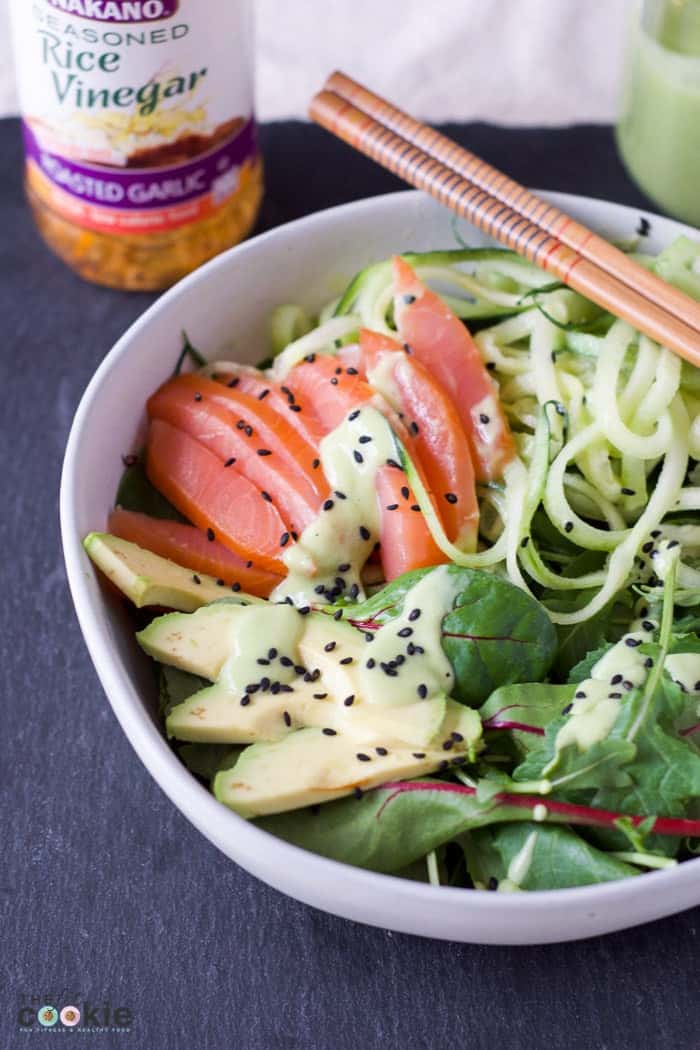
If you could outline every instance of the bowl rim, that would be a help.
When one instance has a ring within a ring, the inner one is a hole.
[[[80,627],[94,666],[113,712],[143,765],[171,801],[215,845],[224,850],[222,843],[235,837],[238,854],[254,856],[270,850],[275,851],[280,869],[289,863],[303,863],[308,880],[322,882],[342,876],[353,881],[361,893],[390,892],[394,898],[417,905],[457,908],[460,903],[500,916],[523,911],[545,912],[553,905],[596,905],[629,899],[630,892],[656,894],[694,882],[700,874],[700,856],[671,868],[644,872],[642,883],[633,877],[576,887],[528,891],[524,894],[466,893],[463,888],[433,885],[373,871],[322,856],[274,836],[222,805],[181,763],[150,716],[132,682],[124,678],[113,657],[107,633],[92,607],[93,599],[86,582],[87,560],[77,531],[76,502],[82,432],[88,416],[108,377],[143,329],[185,291],[205,283],[215,271],[226,268],[232,255],[242,258],[283,235],[302,228],[308,231],[336,217],[367,212],[384,205],[425,196],[415,189],[381,194],[321,210],[276,226],[213,258],[158,297],[126,330],[101,361],[85,389],[75,413],[64,455],[59,498],[61,536],[68,581]],[[536,190],[532,191],[566,208],[582,201],[605,205],[638,218],[640,211],[659,222],[677,222],[644,209],[583,195]]]

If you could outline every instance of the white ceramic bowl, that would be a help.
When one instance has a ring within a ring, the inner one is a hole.
[[[532,944],[588,937],[656,919],[700,903],[700,858],[672,869],[599,886],[508,895],[441,888],[353,868],[296,848],[262,831],[219,804],[173,755],[156,721],[153,680],[121,604],[102,589],[79,541],[87,532],[104,527],[122,469],[120,453],[131,450],[143,417],[144,398],[171,373],[183,330],[212,358],[229,349],[238,361],[253,362],[265,354],[267,318],[273,306],[295,300],[313,309],[339,293],[357,269],[396,252],[455,246],[452,215],[421,194],[411,191],[378,197],[321,212],[276,229],[214,259],[161,297],[120,339],[97,370],[78,407],[66,451],[61,488],[61,527],[68,576],[80,624],[97,673],[120,723],[143,763],[175,805],[219,849],[254,875],[295,898],[341,916],[390,929],[457,941],[498,944]],[[633,237],[640,216],[635,210],[591,199],[544,194],[580,220],[610,237]],[[650,250],[656,251],[680,232],[698,233],[664,218],[651,216]],[[480,234],[461,223],[461,233],[472,243],[486,243]]]

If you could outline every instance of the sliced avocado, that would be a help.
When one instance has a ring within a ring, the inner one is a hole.
[[[282,693],[253,696],[245,706],[241,705],[242,694],[233,691],[219,682],[196,693],[172,709],[166,720],[167,735],[181,740],[217,743],[248,743],[279,740],[302,725],[324,727],[333,723],[332,714],[325,714],[333,702],[315,700],[310,686],[298,685],[293,694]]]
[[[213,577],[196,573],[137,545],[107,533],[92,532],[84,540],[82,545],[93,562],[138,608],[146,606],[161,606],[186,612],[190,612],[227,596],[227,592]],[[251,603],[258,603],[260,599],[247,595],[241,595],[241,600]]]
[[[309,728],[294,732],[280,741],[254,744],[244,750],[232,768],[218,773],[213,782],[213,790],[217,799],[246,818],[288,811],[348,795],[356,789],[366,790],[391,780],[413,778],[435,771],[446,761],[446,754],[442,747],[419,752],[403,747],[386,749],[386,755],[377,754],[376,749],[360,745],[357,739],[347,735],[327,736],[317,729]],[[455,754],[464,745],[454,744]]]
[[[213,681],[217,679],[224,664],[233,650],[235,630],[246,607],[235,601],[226,600],[212,605],[204,606],[192,614],[174,613],[163,615],[153,620],[150,625],[136,635],[139,644],[152,657],[161,662]]]

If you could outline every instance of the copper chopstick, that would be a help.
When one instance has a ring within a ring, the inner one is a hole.
[[[700,334],[668,309],[653,302],[552,235],[531,219],[521,214],[444,163],[429,155],[360,108],[334,92],[323,90],[313,98],[310,108],[312,118],[349,144],[416,187],[426,192],[485,232],[547,271],[566,284],[618,316],[696,365],[700,365]]]

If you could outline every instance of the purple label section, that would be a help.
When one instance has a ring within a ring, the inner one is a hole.
[[[251,119],[227,142],[185,164],[163,168],[127,170],[80,164],[43,149],[28,124],[23,122],[25,152],[53,183],[72,195],[90,203],[128,210],[156,209],[193,200],[209,192],[222,201],[231,195],[237,187],[237,169],[244,161],[257,153],[256,123]]]
[[[172,17],[178,9],[179,0],[45,0],[48,6],[64,13],[95,21],[113,23],[134,23],[163,20]]]

